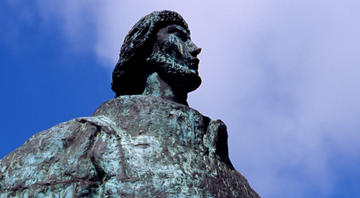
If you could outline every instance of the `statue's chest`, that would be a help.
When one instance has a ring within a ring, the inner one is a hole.
[[[140,96],[122,96],[104,103],[94,114],[95,115],[101,114],[111,118],[116,123],[116,127],[123,131],[134,139],[138,138],[140,136],[151,136],[162,140],[166,139],[174,139],[174,141],[179,141],[185,144],[190,143],[194,143],[200,140],[205,132],[203,117],[199,112],[186,106],[152,97]]]

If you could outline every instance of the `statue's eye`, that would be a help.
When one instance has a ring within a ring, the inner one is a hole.
[[[174,31],[173,34],[177,37],[184,41],[187,41],[188,39],[188,38],[187,34],[186,34],[181,31]]]

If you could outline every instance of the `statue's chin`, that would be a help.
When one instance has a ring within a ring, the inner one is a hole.
[[[169,83],[171,87],[172,87],[177,90],[181,90],[184,92],[188,93],[195,90],[200,86],[201,82],[201,78],[197,75],[190,74],[186,74],[184,75],[179,76],[181,77],[175,76],[170,77],[170,82],[171,80],[173,81]]]
[[[199,75],[197,70],[191,69],[189,67],[178,64],[177,63],[169,64],[163,62],[161,63],[157,63],[156,66],[156,70],[161,78],[162,79],[172,87],[173,89],[188,93],[189,92],[193,91],[199,87],[201,83],[201,79]]]

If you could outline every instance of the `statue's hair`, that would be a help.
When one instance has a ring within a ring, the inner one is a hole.
[[[120,57],[116,65],[112,75],[112,90],[116,93],[116,97],[122,95],[141,94],[144,89],[145,83],[144,74],[149,70],[145,61],[152,54],[153,46],[156,41],[156,33],[162,28],[168,25],[177,24],[181,26],[190,34],[187,24],[179,13],[172,11],[165,10],[163,11],[155,11],[143,17],[134,25],[125,38],[120,53]]]

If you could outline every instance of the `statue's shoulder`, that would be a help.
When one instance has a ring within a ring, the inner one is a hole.
[[[76,143],[77,139],[81,139],[86,137],[97,131],[101,130],[105,131],[109,133],[113,130],[112,125],[110,120],[104,116],[98,116],[94,117],[81,117],[70,120],[56,125],[46,130],[37,133],[28,139],[23,145],[6,156],[0,161],[0,165],[4,164],[8,157],[11,161],[14,156],[23,157],[25,153],[31,154],[32,153],[41,153],[44,151],[49,151],[51,147],[53,148],[58,147],[60,150],[65,149],[71,144]],[[81,140],[79,140],[80,144]],[[22,160],[18,160],[19,162]]]
[[[26,144],[30,142],[35,140],[42,139],[49,136],[51,140],[52,139],[57,140],[66,139],[67,136],[72,136],[80,132],[78,131],[83,131],[87,128],[95,126],[98,127],[107,128],[111,127],[110,120],[104,116],[97,116],[93,117],[83,117],[75,118],[71,120],[58,124],[46,130],[37,133],[28,139],[25,143]]]

